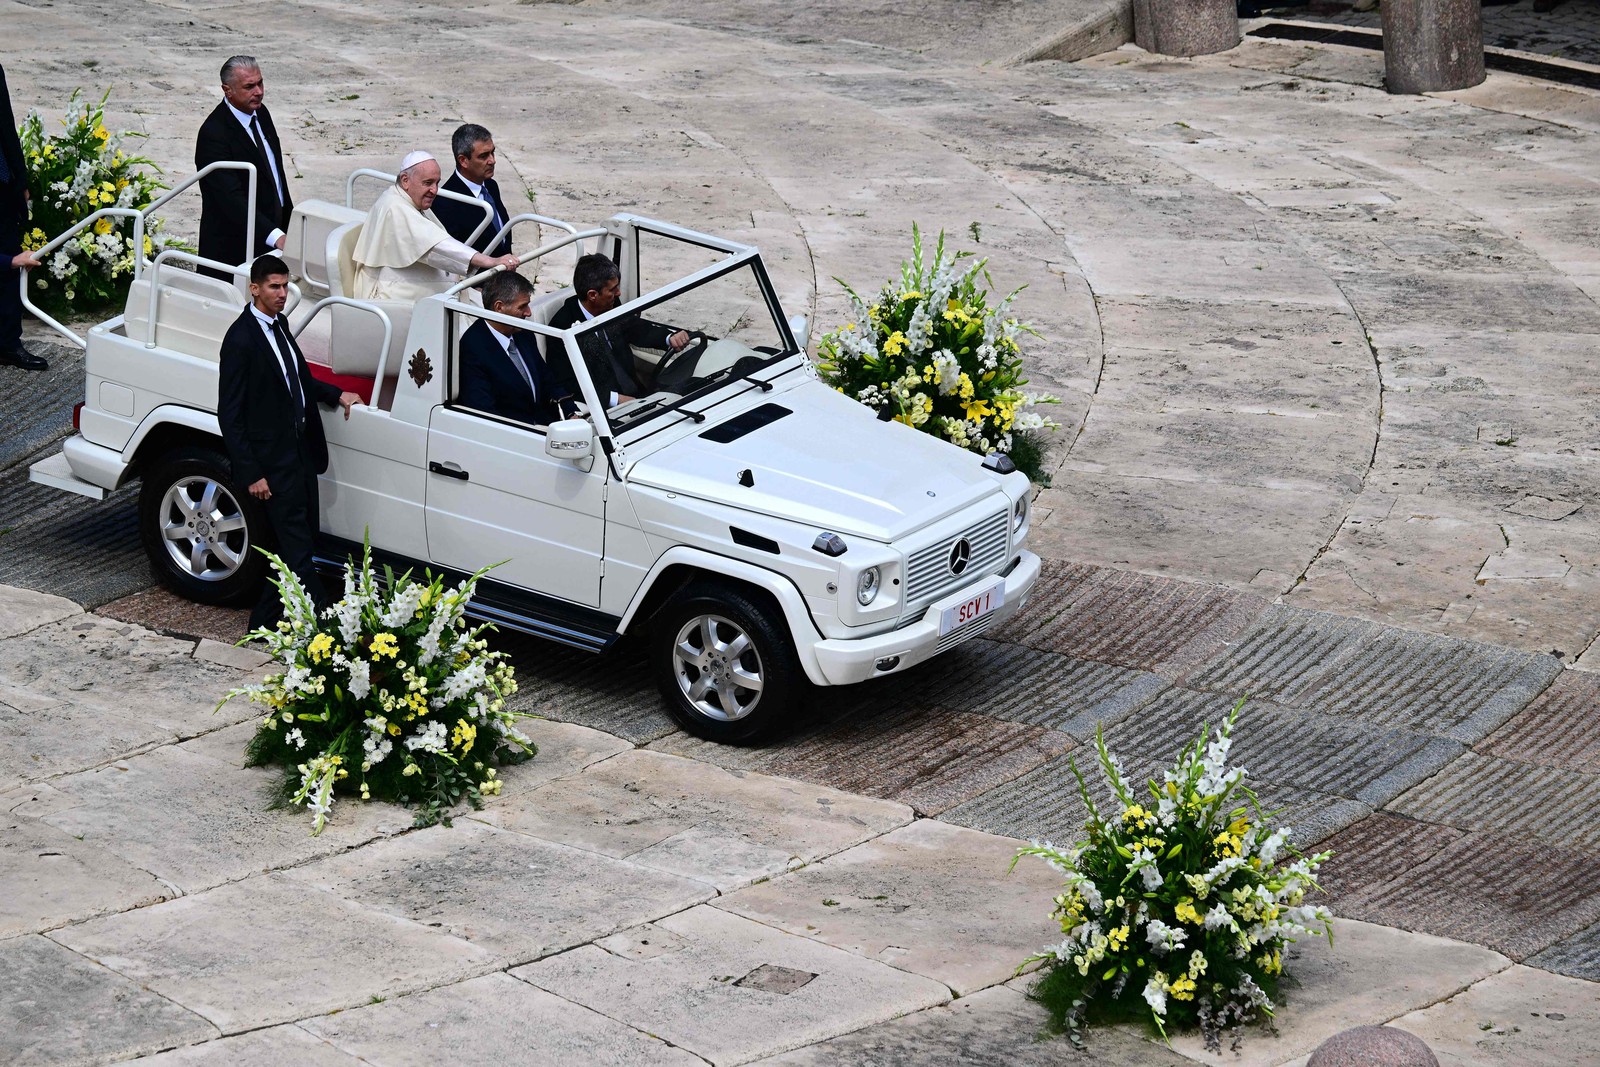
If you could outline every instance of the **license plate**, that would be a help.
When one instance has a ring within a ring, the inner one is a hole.
[[[976,620],[1000,608],[1004,602],[1005,583],[1003,579],[986,589],[951,607],[944,609],[941,614],[938,634],[942,636],[958,628]]]

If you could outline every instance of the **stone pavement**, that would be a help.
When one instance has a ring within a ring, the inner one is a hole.
[[[99,1064],[149,1054],[151,1064],[531,1063],[1048,1064],[1076,1055],[1060,1040],[1041,1040],[1042,1015],[1013,974],[1017,961],[1053,936],[1045,917],[1058,879],[1036,862],[1005,873],[1019,840],[981,827],[1021,831],[1020,787],[1054,805],[1032,828],[1070,837],[1075,820],[1054,753],[1079,747],[1072,733],[862,691],[855,716],[741,760],[670,733],[626,670],[526,652],[526,690],[552,719],[531,724],[539,757],[506,771],[504,794],[449,826],[411,831],[405,810],[341,801],[322,837],[310,838],[305,815],[265,808],[271,773],[239,766],[253,720],[246,705],[212,711],[217,694],[259,672],[264,656],[204,637],[168,636],[101,614],[59,597],[0,586],[0,1009],[0,1063]],[[1558,972],[1593,973],[1591,946],[1561,934],[1591,918],[1592,904],[1559,896],[1571,878],[1548,847],[1512,847],[1520,911],[1447,874],[1401,892],[1410,851],[1436,872],[1442,859],[1505,885],[1505,835],[1383,814],[1366,817],[1335,840],[1357,858],[1329,881],[1339,911],[1483,940],[1493,947],[1346,918],[1333,944],[1301,947],[1278,1034],[1252,1033],[1240,1063],[1290,1063],[1345,1026],[1393,1020],[1432,1043],[1445,1063],[1587,1063],[1600,1054],[1596,985]],[[1222,641],[1266,605],[1197,608],[1172,581],[1133,591],[1114,573],[1057,574],[1064,596],[1042,602],[1034,621],[1076,605],[1105,621],[1093,640],[1107,660],[1159,649],[1166,634],[1122,630],[1108,600],[1133,593],[1165,599],[1176,617],[1208,616],[1200,641],[1165,649],[1163,664],[1212,662],[1195,680],[1239,677],[1252,640]],[[1058,674],[1084,676],[1056,697],[1000,705],[1012,718],[1055,723],[1071,707],[1111,717],[1137,672],[1052,654]],[[1128,1028],[1094,1031],[1084,1063],[1115,1065],[1215,1062],[1188,1038],[1167,1049]],[[1165,711],[1120,719],[1111,737],[1138,767],[1166,749],[1138,742],[1195,700],[1163,686]],[[963,693],[955,675],[1038,652],[1004,643],[958,656],[915,688]],[[1269,747],[1289,748],[1290,711],[1254,713],[1243,753],[1274,781]],[[1314,837],[1328,832],[1284,770],[1266,790],[1306,809]],[[1390,796],[1439,762],[1403,757],[1382,788]],[[1371,765],[1405,749],[1392,730],[1358,752]],[[233,612],[185,615],[231,637],[242,624]],[[1001,804],[959,800],[1005,776],[1013,778]],[[1317,780],[1371,780],[1370,769],[1331,763]],[[1330,754],[1350,739],[1324,720],[1312,745]],[[1368,810],[1325,795],[1315,811]],[[611,724],[613,733],[555,719],[568,716]],[[1083,699],[1096,673],[1100,698]],[[602,672],[624,679],[607,693]]]
[[[1046,336],[1029,354],[1034,381],[1064,398],[1054,487],[1040,495],[1035,543],[1051,564],[1028,617],[892,684],[823,695],[792,735],[759,752],[712,749],[671,730],[638,668],[509,638],[546,751],[483,817],[415,834],[399,811],[344,808],[323,840],[251,801],[261,777],[234,764],[246,730],[208,717],[243,619],[149,591],[126,490],[100,505],[28,486],[25,464],[65,431],[82,364],[62,348],[48,377],[0,373],[0,582],[69,598],[0,592],[0,728],[6,819],[0,901],[26,901],[0,928],[18,1026],[0,1026],[43,1062],[97,1061],[202,1040],[174,1062],[423,1061],[446,1039],[515,1062],[536,1033],[551,1049],[606,1048],[621,1062],[692,1054],[728,1063],[784,1051],[788,1062],[930,1062],[929,1047],[972,1049],[972,1062],[1055,1062],[1064,1050],[1030,1043],[1036,1017],[1004,974],[1042,937],[1048,884],[995,877],[1017,836],[1071,837],[1081,816],[1063,772],[1099,724],[1138,767],[1165,760],[1194,727],[1249,693],[1241,755],[1305,840],[1340,850],[1327,886],[1346,923],[1333,953],[1309,946],[1283,1038],[1247,1044],[1247,1059],[1291,1062],[1339,1026],[1397,1018],[1457,1063],[1592,1063],[1600,948],[1594,675],[1596,550],[1590,357],[1596,348],[1596,96],[1506,76],[1448,98],[1388,98],[1373,53],[1254,40],[1223,56],[1179,62],[1124,49],[1076,64],[999,65],[1016,43],[961,3],[946,3],[970,50],[883,6],[720,5],[487,4],[438,12],[399,3],[208,7],[78,0],[42,7],[0,6],[0,25],[38,39],[43,61],[11,74],[14,101],[61,100],[76,84],[115,85],[116,123],[148,130],[147,151],[181,177],[219,58],[242,47],[261,52],[302,195],[337,196],[345,173],[442,140],[459,117],[487,122],[502,147],[502,180],[524,183],[543,211],[587,221],[623,206],[737,234],[761,245],[787,302],[829,325],[843,310],[832,276],[871,286],[903,257],[911,220],[967,235]],[[71,1017],[119,1024],[62,1027],[24,991],[53,984],[77,996]],[[1162,1050],[1116,1033],[1095,1048],[1103,1062],[1161,1062]],[[292,52],[270,57],[255,34],[302,26]],[[515,73],[518,94],[480,86],[489,60]],[[584,879],[610,888],[596,911]]]

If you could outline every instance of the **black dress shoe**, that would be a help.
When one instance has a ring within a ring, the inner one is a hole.
[[[43,371],[48,368],[48,363],[44,358],[31,354],[24,348],[20,347],[13,352],[0,353],[0,365],[9,365],[29,370]]]

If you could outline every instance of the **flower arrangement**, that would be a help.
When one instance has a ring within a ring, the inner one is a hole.
[[[1033,407],[1058,402],[1054,397],[1025,390],[1019,336],[1037,332],[1009,314],[1020,287],[991,308],[983,283],[994,284],[985,269],[987,261],[965,252],[947,253],[942,230],[930,261],[925,259],[921,233],[914,224],[911,261],[903,263],[900,284],[888,283],[870,304],[839,278],[852,303],[853,320],[821,338],[819,368],[824,379],[840,392],[912,426],[979,454],[1005,453],[1034,481],[1048,484],[1041,469],[1044,433],[1059,426]]]
[[[47,136],[38,110],[31,111],[18,132],[32,193],[30,225],[24,228],[23,248],[32,252],[103,207],[146,208],[165,187],[146,167],[159,171],[149,159],[128,153],[123,146],[128,138],[146,136],[132,131],[108,132],[103,120],[109,89],[96,105],[87,103],[77,89],[70,98],[61,135]],[[135,255],[153,256],[161,248],[186,246],[164,231],[161,219],[147,217],[142,250],[133,249],[133,220],[126,217],[104,217],[46,257],[42,268],[33,272],[36,304],[56,313],[74,306],[94,308],[122,301],[132,277]]]
[[[1088,809],[1087,841],[1067,850],[1040,841],[1020,849],[1013,865],[1024,856],[1040,857],[1066,877],[1052,914],[1066,938],[1023,962],[1045,964],[1031,994],[1050,1011],[1053,1023],[1079,1044],[1081,1026],[1092,1019],[1147,1017],[1164,1038],[1169,1027],[1200,1025],[1208,1050],[1219,1051],[1224,1030],[1232,1033],[1236,1049],[1243,1024],[1271,1017],[1286,945],[1304,936],[1332,936],[1332,917],[1325,908],[1304,903],[1307,892],[1316,889],[1315,871],[1331,854],[1302,855],[1289,845],[1290,829],[1270,829],[1243,770],[1226,766],[1232,731],[1242,700],[1208,743],[1205,729],[1159,782],[1149,782],[1150,800],[1140,800],[1097,731],[1098,759],[1119,814],[1102,814],[1075,763],[1071,766]]]
[[[269,553],[284,606],[284,621],[249,635],[264,641],[279,669],[262,683],[233,689],[222,702],[243,696],[268,708],[247,749],[247,766],[278,764],[286,769],[276,797],[279,804],[304,806],[313,815],[312,834],[321,833],[337,792],[417,805],[416,825],[449,824],[449,810],[463,799],[480,808],[482,796],[499,794],[502,784],[494,766],[531,759],[537,747],[515,724],[526,715],[508,710],[504,702],[518,688],[503,652],[489,652],[480,632],[464,625],[463,611],[483,570],[449,590],[436,576],[421,584],[386,567],[382,588],[375,579],[368,549],[359,567],[346,563],[343,599],[319,613],[300,582],[278,557]]]

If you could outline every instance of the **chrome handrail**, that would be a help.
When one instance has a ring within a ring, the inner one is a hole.
[[[254,164],[241,161],[219,160],[207,165],[165,193],[143,209],[146,215],[163,206],[210,174],[220,170],[243,170],[247,172],[247,201],[246,264],[254,259],[255,215],[256,192],[258,176]],[[140,254],[142,258],[142,241]]]
[[[241,276],[248,279],[250,268],[245,265],[230,265],[178,249],[164,249],[150,264],[150,290],[145,347],[150,350],[158,347],[157,335],[158,307],[160,288],[158,283],[160,268],[170,262],[187,262],[196,265],[229,272],[237,277]],[[302,299],[301,290],[291,281],[289,287],[292,302],[286,305],[285,313],[296,308]]]
[[[484,219],[472,232],[464,243],[470,244],[486,229],[493,219],[493,209],[486,201],[450,190],[445,189],[441,186],[436,195],[449,199],[473,205],[481,209],[484,214]],[[346,207],[354,208],[354,189],[357,178],[368,177],[386,180],[390,184],[395,184],[399,178],[395,174],[370,168],[358,168],[349,175],[346,184]]]
[[[522,222],[531,221],[536,223],[549,225],[564,230],[569,234],[577,233],[576,227],[566,221],[534,213],[530,212],[512,216],[487,244],[488,249],[496,247],[502,240],[506,240],[516,225]]]
[[[533,251],[518,257],[524,264],[558,249],[590,237],[598,237],[606,235],[610,231],[603,226],[580,231],[573,231],[567,235],[539,247]],[[507,269],[501,265],[496,266],[470,276],[445,291],[443,295],[452,296],[465,289],[475,286],[495,273]]]
[[[323,308],[334,305],[347,306],[372,313],[379,317],[383,325],[383,340],[378,368],[374,379],[372,408],[377,411],[381,395],[393,333],[392,321],[384,310],[369,303],[341,296],[330,296],[320,299],[292,331],[297,338]]]
[[[133,269],[135,282],[141,276],[142,254],[144,231],[144,214],[141,210],[132,208],[108,207],[99,209],[54,238],[32,253],[41,259],[40,268],[44,268],[43,258],[101,219],[113,217],[131,217],[134,221]],[[18,281],[22,307],[80,348],[87,347],[84,339],[34,304],[30,297],[28,283],[30,270],[20,270]]]

